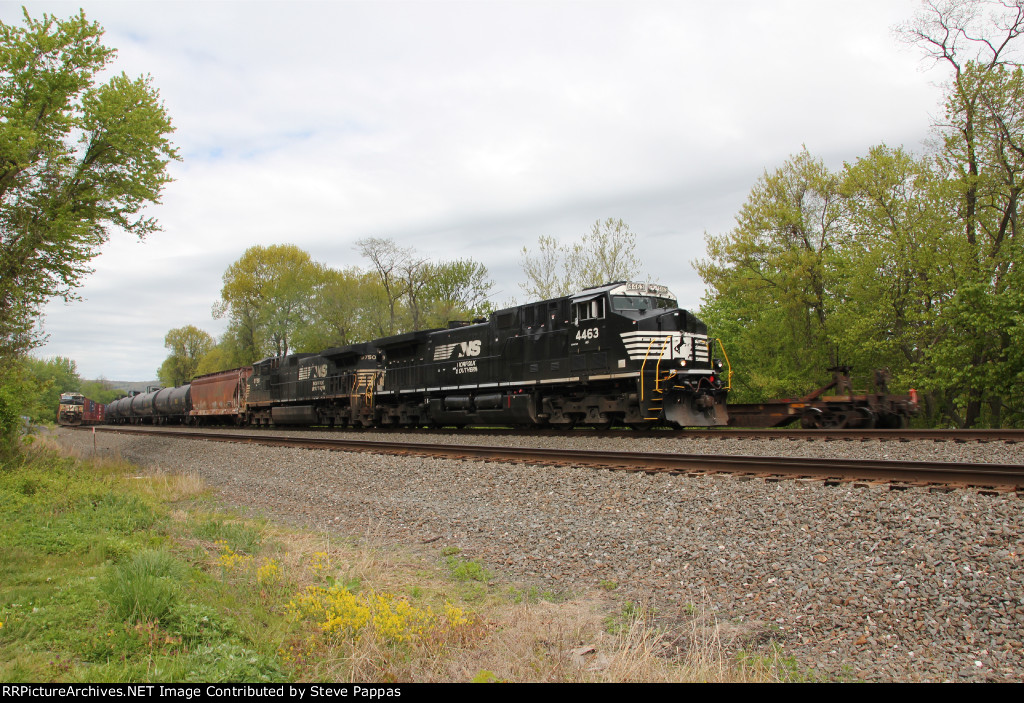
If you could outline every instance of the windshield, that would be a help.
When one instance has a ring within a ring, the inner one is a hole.
[[[620,295],[611,297],[613,310],[620,311],[632,310],[669,309],[677,307],[677,301],[673,299],[650,296],[631,296]]]

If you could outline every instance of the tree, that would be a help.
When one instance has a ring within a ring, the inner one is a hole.
[[[79,387],[80,392],[85,396],[90,399],[103,404],[107,404],[125,395],[125,391],[113,387],[111,383],[102,377],[93,381],[82,381]]]
[[[360,254],[369,260],[386,296],[389,314],[389,323],[385,334],[394,334],[399,331],[398,320],[399,302],[407,293],[407,276],[403,270],[409,268],[408,263],[413,257],[412,250],[400,247],[391,239],[370,237],[357,240],[355,248]]]
[[[556,238],[542,235],[539,239],[536,254],[524,247],[521,252],[521,265],[527,280],[519,285],[531,299],[546,299],[563,296],[585,288],[633,278],[640,272],[641,264],[635,253],[637,239],[622,219],[607,218],[604,222],[596,221],[588,234],[583,235],[578,242],[569,247],[562,246]]]
[[[403,297],[409,315],[411,330],[416,331],[421,330],[424,304],[423,296],[424,290],[429,284],[432,267],[428,260],[417,255],[412,249],[407,249],[405,259],[398,265],[398,273],[401,278],[404,291]]]
[[[159,229],[156,220],[141,214],[147,205],[158,202],[163,188],[170,180],[166,164],[179,156],[167,136],[174,130],[149,76],[131,79],[122,73],[98,84],[98,75],[108,67],[116,52],[100,43],[102,27],[87,21],[83,12],[64,21],[45,14],[37,21],[25,11],[23,27],[0,24],[0,365],[40,342],[32,327],[44,302],[53,295],[69,300],[113,228],[142,238]]]
[[[214,338],[204,331],[192,325],[187,325],[183,327],[171,329],[165,337],[165,345],[171,352],[158,371],[158,378],[164,386],[180,386],[190,381],[196,374],[200,361],[214,346]]]
[[[427,327],[444,327],[450,320],[469,319],[487,314],[492,310],[488,298],[494,285],[485,266],[470,259],[461,259],[429,265],[425,294],[427,311],[426,323]]]
[[[843,361],[864,369],[889,367],[896,386],[920,386],[920,368],[933,341],[940,314],[955,291],[957,272],[961,265],[952,218],[945,208],[936,206],[944,180],[932,157],[915,157],[902,148],[894,149],[884,146],[873,147],[866,156],[846,165],[840,177],[848,236],[842,240],[836,270],[836,288],[840,291],[835,308],[833,338],[845,350]]]
[[[315,296],[314,288],[322,278],[322,266],[312,261],[308,253],[293,244],[251,247],[224,272],[220,303],[214,306],[214,317],[228,316],[230,321],[229,332],[238,340],[245,363],[251,363],[268,354],[283,356],[289,353],[292,337],[301,327],[309,314],[311,303]]]
[[[629,280],[640,274],[641,265],[639,260],[635,255],[636,243],[636,235],[631,232],[628,225],[621,219],[608,218],[604,222],[595,221],[590,233],[582,237],[581,241],[573,246],[569,261],[570,277],[580,288],[596,286],[616,281]]]
[[[238,368],[250,364],[245,359],[251,357],[243,357],[234,339],[230,335],[226,334],[219,343],[214,346],[201,357],[197,365],[193,378],[221,371]]]
[[[23,414],[30,416],[34,422],[53,422],[56,416],[61,394],[67,392],[81,392],[81,382],[75,361],[66,357],[55,356],[42,359],[27,357],[24,362],[28,381],[23,396],[25,403],[22,410]]]
[[[531,300],[543,300],[568,295],[572,288],[572,275],[568,263],[568,252],[554,237],[543,235],[538,238],[537,253],[532,253],[524,246],[521,252],[521,265],[527,280],[519,285]]]
[[[928,56],[951,70],[943,118],[935,127],[942,139],[936,166],[946,177],[937,195],[944,207],[954,214],[954,231],[959,230],[959,240],[949,244],[957,259],[956,278],[950,300],[943,308],[939,330],[919,369],[931,387],[930,400],[958,425],[973,426],[980,420],[986,404],[992,422],[999,425],[1004,410],[1022,416],[1024,409],[1018,401],[1022,371],[1014,342],[1020,335],[1022,245],[1018,232],[1018,212],[1024,172],[1024,74],[1014,55],[1024,30],[1024,0],[947,1],[930,3],[900,30],[905,39],[922,47]]]
[[[332,347],[355,343],[385,335],[386,331],[377,332],[381,325],[386,330],[387,324],[383,290],[376,276],[372,273],[362,271],[357,267],[340,270],[324,267],[320,273],[321,279],[315,287],[309,317],[295,337],[295,347],[310,351],[318,351]]]
[[[766,172],[753,188],[732,232],[721,236],[706,235],[708,258],[693,263],[709,288],[701,314],[715,335],[729,330],[730,356],[734,365],[749,376],[739,378],[750,390],[752,402],[818,385],[826,368],[837,361],[830,344],[829,321],[836,293],[834,279],[836,245],[843,235],[838,181],[821,162],[804,149],[771,174]]]

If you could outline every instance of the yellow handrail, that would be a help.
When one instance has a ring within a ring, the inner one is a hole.
[[[726,390],[731,390],[731,379],[732,375],[731,364],[728,357],[720,338],[716,338],[720,348],[726,361],[728,370],[727,383]]]
[[[640,383],[640,400],[644,401],[644,389],[645,385],[644,380],[644,374],[646,363],[649,357],[650,350],[656,340],[653,336],[650,341],[641,366]]]
[[[651,349],[656,341],[658,337],[652,337],[647,348],[641,367],[640,400],[644,401],[644,373],[647,362],[649,358]],[[656,365],[655,391],[660,392],[660,363],[667,347],[671,342],[671,337],[665,337],[662,345],[659,351],[658,361]]]
[[[671,337],[665,337],[664,342],[659,352],[658,361],[656,366],[655,385],[654,391],[661,392],[662,390],[660,386],[661,379],[660,376],[660,365],[661,361],[664,357],[667,348],[671,342]]]

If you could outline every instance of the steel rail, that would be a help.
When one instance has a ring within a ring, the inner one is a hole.
[[[472,445],[451,445],[413,442],[395,442],[275,435],[104,427],[99,431],[132,434],[147,434],[193,439],[336,451],[352,451],[447,458],[589,466],[654,472],[691,473],[722,472],[787,477],[812,477],[838,481],[861,480],[971,486],[1006,491],[1024,491],[1024,464],[968,464],[953,462],[726,455],[707,455],[597,450],[578,450]]]
[[[618,438],[658,438],[675,439],[698,438],[743,439],[797,439],[827,441],[920,441],[987,442],[1024,443],[1024,429],[798,429],[776,428],[704,428],[635,430],[626,428],[605,430],[583,427],[572,429],[537,428],[531,429],[493,428],[434,428],[386,427],[367,429],[294,426],[280,428],[292,431],[324,431],[359,434],[368,431],[386,433],[419,434],[429,436],[438,434],[449,435],[454,433],[476,436],[482,435],[531,437],[570,436],[596,436]],[[138,425],[121,425],[113,427],[130,428]]]

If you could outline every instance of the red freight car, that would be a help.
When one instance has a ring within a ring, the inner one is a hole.
[[[191,402],[192,406],[189,421],[196,424],[219,422],[230,422],[241,423],[244,419],[244,403],[247,379],[252,375],[252,366],[196,377],[191,384]]]

